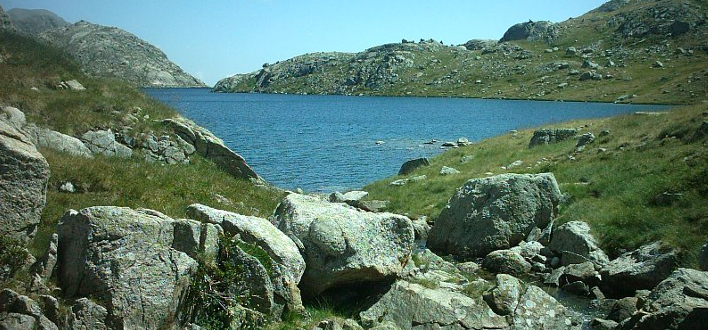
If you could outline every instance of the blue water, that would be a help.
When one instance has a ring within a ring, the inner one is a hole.
[[[460,136],[476,141],[518,129],[582,118],[604,117],[637,111],[659,110],[666,107],[591,103],[521,101],[450,98],[377,97],[255,94],[230,94],[210,93],[208,89],[145,89],[148,94],[180,111],[182,115],[205,127],[224,140],[226,145],[243,156],[251,167],[267,181],[286,189],[300,188],[312,192],[327,192],[360,188],[366,184],[397,174],[401,164],[412,158],[433,156],[441,152],[440,143],[428,145],[422,143],[435,139],[439,141],[456,141]],[[377,146],[376,141],[386,142]]]

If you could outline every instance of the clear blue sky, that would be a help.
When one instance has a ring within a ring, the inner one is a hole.
[[[414,40],[434,38],[448,44],[461,44],[470,39],[499,39],[508,27],[516,23],[531,20],[548,20],[556,22],[579,16],[601,5],[606,0],[429,0],[425,1],[413,0],[224,0],[218,1],[196,0],[0,0],[0,4],[6,11],[12,8],[49,9],[71,23],[81,20],[124,29],[157,46],[186,71],[212,85],[219,79],[235,73],[250,72],[259,69],[264,62],[272,63],[306,53],[332,51],[357,52],[383,43],[399,42],[403,38]]]

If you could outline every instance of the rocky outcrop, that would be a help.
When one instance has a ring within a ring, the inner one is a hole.
[[[655,329],[700,329],[705,328],[705,323],[708,318],[708,272],[681,268],[672,273],[669,277],[656,286],[649,295],[640,310],[619,325],[617,329],[626,330]]]
[[[414,245],[414,231],[410,220],[403,216],[386,213],[372,213],[357,210],[341,204],[330,203],[313,197],[290,193],[278,206],[271,221],[295,242],[303,256],[307,265],[300,284],[304,294],[318,294],[332,287],[356,283],[382,281],[393,278],[402,271],[412,252]]]
[[[94,76],[117,78],[143,87],[205,87],[204,83],[183,71],[180,67],[168,60],[167,56],[156,47],[128,32],[114,27],[108,27],[81,21],[74,24],[46,31],[39,36],[44,39],[65,50],[73,56],[85,71]]]
[[[80,140],[74,137],[70,136],[48,129],[39,127],[33,124],[28,124],[24,129],[34,144],[41,148],[45,148],[67,153],[76,156],[91,158],[93,157],[92,151]]]
[[[187,212],[189,216],[201,221],[220,225],[228,237],[237,236],[246,243],[255,245],[267,253],[272,261],[271,277],[275,280],[274,287],[274,304],[281,304],[290,311],[297,312],[304,310],[301,301],[300,292],[297,286],[305,270],[305,262],[294,242],[279,230],[266,219],[243,215],[215,209],[199,204],[189,205]]]
[[[573,128],[568,128],[564,129],[542,129],[535,131],[531,140],[528,147],[532,147],[540,145],[545,145],[562,141],[570,139],[576,136],[577,130]]]
[[[663,38],[667,36],[672,37],[677,37],[686,34],[692,34],[699,33],[701,27],[705,22],[706,18],[705,9],[699,3],[691,2],[648,2],[649,5],[639,7],[629,11],[619,12],[615,15],[607,22],[607,26],[611,28],[615,28],[618,34],[625,38],[635,38],[639,39],[647,37],[654,37]],[[615,6],[618,8],[622,6]]]
[[[557,25],[551,22],[545,21],[534,22],[529,20],[528,22],[520,23],[514,25],[508,29],[500,40],[500,42],[505,42],[518,40],[541,41],[549,43],[556,39],[559,35],[559,29]]]
[[[561,256],[561,263],[566,266],[571,264],[582,263],[589,261],[599,265],[604,265],[608,263],[609,259],[602,249],[600,249],[595,239],[590,232],[590,228],[587,223],[580,221],[571,221],[560,226],[554,230],[549,247],[552,250]]]
[[[426,158],[417,158],[419,159],[415,159],[407,161],[403,164],[399,170],[398,175],[407,175],[411,173],[415,170],[421,167],[425,166],[429,166],[430,164],[429,160]]]
[[[643,246],[636,250],[625,254],[614,260],[601,269],[600,273],[603,279],[603,284],[606,288],[605,291],[614,295],[627,296],[633,295],[636,290],[651,289],[669,276],[678,266],[677,259],[678,261],[677,251],[671,248],[664,246],[661,243],[658,242]]]
[[[260,178],[250,167],[246,162],[244,158],[227,147],[222,140],[215,136],[209,131],[184,118],[165,119],[162,123],[169,127],[182,139],[193,146],[200,155],[212,161],[228,173],[236,177],[250,179],[259,180]]]
[[[3,120],[0,120],[0,178],[0,189],[3,195],[0,199],[0,235],[12,237],[14,239],[25,242],[34,237],[46,199],[47,185],[50,172],[49,166],[46,160],[36,149],[29,138]]]
[[[63,215],[57,227],[59,240],[58,253],[58,282],[66,298],[92,297],[101,303],[108,313],[104,322],[109,328],[158,328],[178,324],[183,316],[180,312],[191,278],[197,267],[197,262],[186,253],[195,251],[178,251],[174,247],[193,246],[184,242],[194,239],[194,235],[181,235],[185,232],[175,229],[177,222],[155,211],[105,206],[87,208],[80,211],[70,210]],[[190,221],[194,232],[200,232],[202,227],[197,221]],[[204,246],[197,242],[196,246]]]
[[[94,154],[100,154],[111,157],[129,158],[133,155],[132,149],[116,141],[114,133],[110,130],[99,130],[95,131],[89,131],[83,134],[81,138],[89,150]]]
[[[12,18],[13,23],[19,32],[26,35],[35,36],[45,31],[66,26],[70,24],[54,13],[50,11],[42,9],[30,9],[15,8],[8,10],[7,14]]]
[[[561,194],[554,176],[550,172],[536,175],[504,174],[492,177],[471,180],[457,190],[441,213],[429,233],[428,246],[434,251],[446,254],[451,254],[464,258],[482,257],[494,250],[507,249],[516,245],[526,238],[534,228],[546,228],[556,216]]]
[[[57,325],[46,317],[39,303],[24,295],[21,295],[9,289],[5,289],[0,292],[0,329],[18,330],[25,329],[34,329],[51,330],[58,329]]]

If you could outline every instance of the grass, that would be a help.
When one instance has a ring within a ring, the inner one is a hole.
[[[448,151],[431,160],[431,166],[419,169],[409,176],[426,175],[428,179],[399,187],[389,186],[390,181],[402,178],[398,176],[373,183],[365,187],[370,199],[389,200],[389,211],[414,216],[424,215],[435,219],[456,189],[469,179],[510,172],[523,173],[553,172],[563,192],[570,195],[569,202],[561,206],[557,225],[573,220],[580,220],[588,222],[605,250],[613,256],[652,241],[661,240],[682,250],[683,265],[694,265],[699,248],[705,242],[708,229],[708,205],[704,202],[708,196],[708,166],[707,137],[697,139],[694,135],[704,119],[704,106],[698,105],[677,108],[667,114],[658,116],[628,115],[605,119],[583,120],[557,125],[553,127],[584,127],[581,132],[591,131],[597,136],[605,129],[611,132],[608,136],[600,137],[582,153],[572,154],[576,141],[572,140],[546,146],[527,148],[534,129],[488,139],[474,145]],[[657,197],[665,192],[680,195],[675,202],[657,203]],[[441,177],[438,173],[442,166],[449,166],[460,170],[461,174]],[[522,159],[522,166],[507,171],[500,167]],[[469,161],[462,163],[461,159],[466,156]]]

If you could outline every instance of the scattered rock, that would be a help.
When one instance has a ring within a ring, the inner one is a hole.
[[[108,312],[106,308],[96,303],[86,297],[77,299],[71,309],[71,313],[69,316],[68,321],[70,329],[75,330],[87,330],[89,329],[104,330],[110,329],[106,324],[108,322]]]
[[[677,251],[664,246],[659,241],[651,244],[643,246],[636,250],[625,254],[614,260],[613,260],[601,269],[600,273],[603,279],[603,285],[608,288],[602,291],[611,293],[616,296],[630,296],[634,294],[634,291],[642,289],[652,289],[660,282],[668,277],[677,266]]]
[[[576,153],[583,151],[587,145],[593,143],[595,140],[595,136],[592,132],[588,132],[581,135],[576,145],[575,150]]]
[[[28,137],[5,122],[0,120],[0,178],[0,189],[3,193],[0,203],[0,235],[7,236],[23,242],[27,242],[34,237],[46,199],[47,187],[50,171],[47,161],[37,150]]]
[[[593,80],[602,80],[603,78],[604,77],[600,74],[594,71],[589,71],[582,73],[579,78],[580,81]]]
[[[429,166],[430,164],[429,160],[426,158],[419,158],[417,159],[409,160],[402,165],[398,173],[398,175],[406,175],[411,173],[415,170],[423,166]]]
[[[515,275],[523,275],[529,273],[531,270],[531,264],[527,261],[517,252],[510,250],[496,250],[488,254],[484,259],[482,266],[493,273],[499,273]]]
[[[457,141],[457,146],[466,146],[470,144],[470,141],[465,137],[459,137]]]
[[[128,147],[117,142],[114,133],[110,130],[99,130],[97,131],[90,131],[83,134],[81,139],[89,150],[94,154],[100,154],[112,157],[130,158],[132,155],[132,150]]]
[[[451,167],[443,166],[440,171],[440,175],[451,175],[458,174],[461,172]]]
[[[506,174],[485,178],[469,180],[464,186],[458,188],[434,224],[429,235],[428,244],[431,250],[446,254],[453,254],[467,259],[485,256],[491,251],[509,248],[518,244],[529,235],[533,228],[545,228],[557,214],[557,208],[561,194],[554,176],[550,172],[536,175]]]
[[[662,68],[664,67],[663,63],[657,60],[658,61],[655,61],[652,65],[652,67],[657,68]]]
[[[359,201],[369,195],[369,193],[365,191],[349,191],[351,192],[344,193],[343,197],[345,202],[350,201]]]
[[[626,298],[619,299],[613,304],[609,312],[608,311],[607,319],[617,322],[621,322],[629,318],[638,311],[638,307],[639,299],[636,297],[624,297]]]
[[[529,147],[532,147],[540,145],[545,145],[562,141],[567,140],[573,138],[577,134],[577,130],[573,128],[565,128],[563,129],[543,129],[535,131],[533,136],[529,144]]]
[[[599,265],[607,264],[609,260],[606,254],[599,247],[596,240],[590,233],[590,228],[587,223],[580,221],[572,221],[558,227],[553,233],[549,247],[561,256],[561,261],[563,265],[582,263],[589,261]]]
[[[70,80],[68,81],[63,81],[59,83],[56,87],[58,89],[64,89],[74,91],[83,91],[87,89],[80,83],[76,80]]]
[[[359,211],[339,204],[328,203],[313,197],[294,194],[289,194],[278,206],[271,221],[283,232],[295,242],[303,256],[307,265],[305,272],[300,283],[304,294],[317,294],[338,285],[386,280],[401,272],[414,247],[414,230],[410,220],[403,216],[386,213],[372,213]]]
[[[518,306],[521,295],[524,290],[520,281],[514,277],[504,274],[499,274],[495,276],[497,285],[491,290],[486,292],[484,296],[485,301],[494,311],[496,313],[503,316],[513,314]]]
[[[420,175],[422,176],[417,176],[404,179],[400,179],[392,181],[390,184],[392,186],[402,186],[412,182],[416,182],[421,181],[427,179],[427,175]]]

